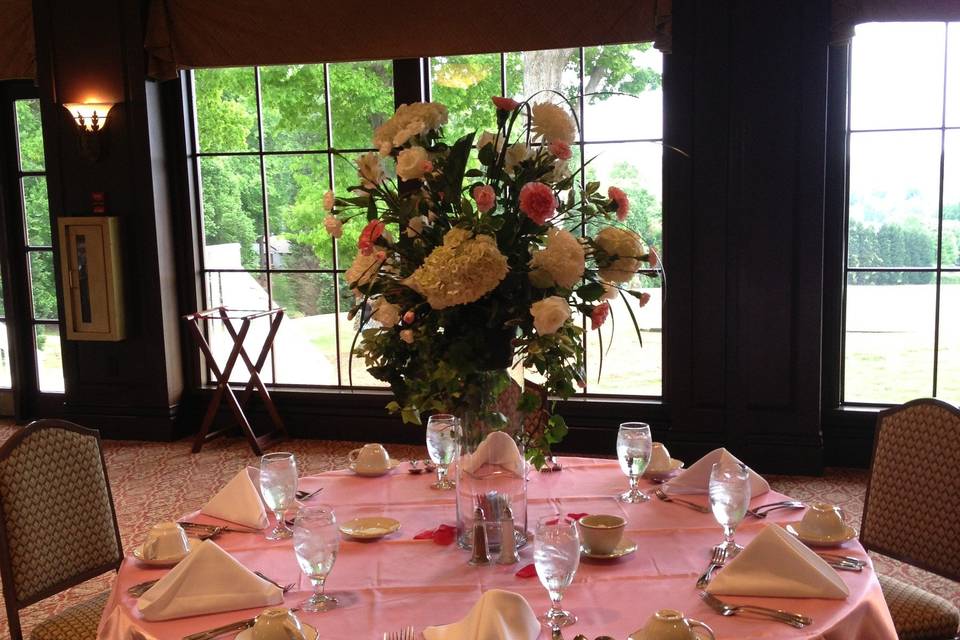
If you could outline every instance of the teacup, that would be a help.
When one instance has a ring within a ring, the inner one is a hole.
[[[812,503],[804,515],[799,527],[805,534],[818,537],[831,537],[843,535],[846,530],[843,511],[839,506],[827,503]]]
[[[163,522],[152,527],[142,548],[143,557],[149,560],[160,560],[181,557],[190,551],[188,537],[182,527],[177,522]]]
[[[385,448],[379,443],[365,444],[362,448],[355,449],[349,452],[348,459],[355,469],[362,472],[369,472],[373,473],[377,472],[386,471],[389,467],[389,455]]]
[[[672,459],[668,450],[662,443],[654,442],[652,445],[650,460],[646,469],[647,473],[657,474],[669,472],[672,466]]]
[[[578,522],[582,545],[588,553],[599,555],[609,555],[616,549],[622,538],[626,522],[624,518],[614,515],[597,514],[581,517]]]
[[[697,620],[685,617],[681,611],[666,609],[661,609],[651,616],[646,625],[628,636],[628,640],[700,640],[704,639],[715,640],[715,634],[709,626]]]
[[[305,636],[301,623],[293,612],[285,608],[269,608],[257,616],[252,630],[252,640],[304,640]]]

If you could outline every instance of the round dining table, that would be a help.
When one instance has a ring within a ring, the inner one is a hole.
[[[897,636],[870,559],[855,538],[838,550],[867,562],[863,572],[838,571],[850,594],[846,599],[745,597],[725,598],[737,603],[751,603],[806,614],[814,622],[802,629],[748,615],[721,616],[703,603],[695,586],[723,532],[711,514],[654,498],[641,504],[624,504],[614,498],[628,483],[615,460],[561,457],[562,472],[528,474],[528,521],[531,529],[539,516],[555,513],[619,514],[628,520],[624,536],[638,543],[635,552],[614,560],[582,559],[572,584],[566,589],[562,604],[580,619],[562,632],[565,638],[607,636],[622,640],[638,629],[659,609],[676,609],[711,626],[719,639],[767,638],[780,640],[800,638],[896,640]],[[517,565],[468,566],[470,554],[454,544],[441,545],[430,539],[416,539],[418,533],[455,523],[455,492],[432,490],[433,476],[408,474],[405,464],[381,477],[361,477],[346,469],[300,479],[300,490],[324,489],[306,504],[325,503],[333,507],[340,522],[367,516],[388,516],[402,523],[399,531],[373,541],[342,539],[337,560],[327,580],[327,592],[339,598],[339,607],[324,613],[299,613],[301,619],[318,629],[320,640],[382,639],[384,635],[411,626],[419,633],[427,626],[447,624],[464,618],[485,590],[496,588],[520,593],[538,615],[549,608],[548,594],[536,577],[519,577],[517,572],[534,561],[532,543],[521,550]],[[104,640],[171,640],[258,614],[258,608],[156,622],[145,621],[138,612],[136,599],[126,592],[134,584],[162,577],[167,570],[142,566],[129,554],[122,564],[102,618],[98,637]],[[267,541],[262,533],[227,532],[214,541],[248,569],[261,571],[280,584],[296,584],[285,596],[285,606],[294,607],[310,595],[311,585],[298,567],[291,540]],[[737,542],[746,545],[766,526],[800,520],[803,510],[774,511],[765,519],[747,517],[736,531]],[[774,491],[752,498],[752,507],[787,498]],[[188,519],[213,524],[229,524],[194,513]],[[707,504],[706,495],[683,496]],[[645,490],[652,496],[656,485],[646,482]],[[550,638],[549,632],[543,629],[539,638]]]

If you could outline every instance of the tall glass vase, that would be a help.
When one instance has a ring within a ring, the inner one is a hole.
[[[472,549],[476,510],[478,505],[483,516],[490,555],[498,554],[503,534],[501,523],[509,509],[512,514],[514,529],[512,533],[518,548],[527,542],[527,497],[526,464],[522,439],[523,422],[516,410],[522,388],[512,378],[511,369],[481,372],[478,384],[496,392],[480,394],[481,400],[460,413],[459,451],[456,465],[457,543],[463,549]]]

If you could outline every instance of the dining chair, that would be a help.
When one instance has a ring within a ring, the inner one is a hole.
[[[63,420],[45,419],[33,422],[9,438],[0,449],[0,572],[11,640],[23,639],[19,615],[21,609],[108,571],[118,569],[123,558],[122,545],[98,433]],[[109,593],[104,592],[51,617],[34,627],[30,636],[31,640],[95,640],[98,624]]]
[[[942,401],[924,398],[882,411],[878,416],[873,455],[859,538],[865,548],[954,580],[960,580],[960,537],[956,533],[960,526],[960,477],[954,465],[960,458],[960,410]],[[877,575],[900,640],[946,640],[955,638],[960,624],[960,614],[955,606],[943,598],[889,576]]]

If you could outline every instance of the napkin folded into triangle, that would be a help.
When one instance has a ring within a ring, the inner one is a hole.
[[[705,591],[718,595],[762,596],[774,597],[798,597],[844,599],[849,595],[849,589],[834,569],[815,553],[776,524],[766,526],[740,553],[716,574]]]
[[[202,507],[201,512],[206,515],[236,523],[240,525],[256,529],[263,529],[270,523],[259,490],[259,470],[253,467],[246,467],[239,472],[215,495]]]
[[[211,540],[206,540],[165,576],[139,598],[137,606],[143,618],[149,621],[159,621],[191,616],[280,604],[283,600],[283,594],[280,588],[255,575]]]
[[[687,469],[668,482],[664,483],[667,493],[680,494],[705,494],[709,492],[709,481],[713,465],[718,462],[725,461],[741,462],[726,449],[721,447],[705,455]],[[770,486],[765,479],[748,467],[751,490],[751,496],[757,496],[770,491]]]
[[[516,475],[521,476],[525,474],[525,460],[513,438],[507,433],[500,431],[495,431],[488,434],[472,454],[463,455],[459,463],[463,470],[474,473],[485,465],[501,466],[508,469]]]
[[[516,593],[503,590],[491,589],[483,594],[464,619],[448,625],[427,627],[423,632],[424,640],[535,640],[540,634],[541,626],[529,604],[522,596]]]

